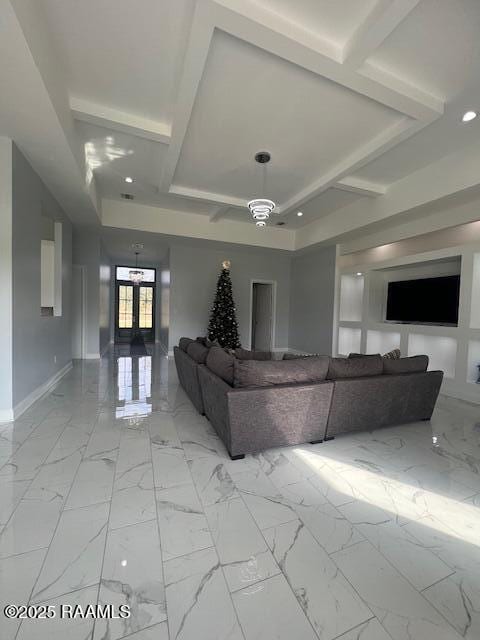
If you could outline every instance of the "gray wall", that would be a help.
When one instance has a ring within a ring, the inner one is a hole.
[[[13,402],[15,406],[52,377],[71,361],[71,334],[70,297],[72,273],[72,228],[68,218],[19,150],[13,144],[13,198],[12,203],[13,223]],[[42,317],[40,313],[40,257],[42,233],[42,214],[62,223],[62,317]]]
[[[13,366],[12,345],[12,237],[12,144],[11,140],[0,137],[0,351],[1,355],[0,362],[0,421],[11,419],[13,395],[12,370]]]
[[[250,341],[249,331],[250,317],[250,292],[252,279],[274,280],[277,284],[275,338],[275,347],[279,349],[288,347],[289,327],[290,274],[291,257],[287,252],[264,249],[244,248],[216,243],[202,243],[201,247],[198,240],[196,243],[172,244],[170,251],[171,290],[170,297],[170,317],[169,348],[170,352],[181,337],[206,335],[211,305],[213,301],[217,279],[223,260],[228,259],[232,261],[231,276],[242,345],[248,346]]]
[[[73,234],[73,264],[86,266],[86,308],[85,347],[86,357],[92,358],[99,357],[100,348],[100,236],[98,227],[75,227]]]
[[[292,259],[291,272],[291,286],[289,347],[296,350],[326,354],[332,354],[335,284],[336,246],[317,248],[306,254],[297,256]]]
[[[156,327],[157,339],[160,343],[164,351],[168,352],[169,346],[170,309],[170,282],[171,278],[170,265],[170,252],[168,252],[167,258],[163,261],[157,274],[157,306],[158,310],[156,320]]]
[[[100,242],[99,269],[99,342],[100,354],[108,346],[111,338],[111,327],[112,305],[111,288],[112,271],[109,257],[102,242]]]

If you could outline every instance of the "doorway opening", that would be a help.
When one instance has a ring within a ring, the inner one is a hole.
[[[132,343],[132,340],[142,338],[144,342],[155,342],[155,293],[156,269],[141,268],[143,275],[143,281],[138,284],[133,284],[128,278],[128,273],[133,267],[116,267],[115,298],[115,343]]]
[[[85,335],[86,321],[85,317],[86,311],[86,270],[85,266],[79,265],[73,265],[72,274],[72,359],[84,359],[86,350],[86,342]]]
[[[273,351],[274,341],[275,309],[275,287],[276,283],[272,281],[252,281],[251,288],[251,336],[250,344],[252,350],[269,351]]]

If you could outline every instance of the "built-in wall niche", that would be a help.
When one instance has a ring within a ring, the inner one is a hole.
[[[471,328],[480,328],[480,253],[475,253],[473,259],[472,289],[471,294],[471,315],[470,324]]]
[[[361,346],[361,329],[346,327],[340,327],[338,337],[338,353],[345,356],[351,353],[359,353]]]
[[[41,216],[40,264],[40,288],[41,316],[62,316],[62,224],[53,220],[47,216]]]
[[[366,352],[369,354],[374,354],[378,353],[383,354],[393,350],[400,348],[400,342],[401,338],[400,333],[396,332],[385,331],[369,330],[367,333],[367,345]]]
[[[480,376],[480,372],[479,368],[480,364],[480,340],[473,340],[469,342],[468,353],[467,378],[467,382],[472,383],[476,383]],[[480,395],[480,384],[479,382],[478,389]]]
[[[455,372],[457,349],[457,340],[453,338],[444,336],[417,334],[411,333],[408,339],[408,356],[424,354],[429,356],[429,370],[443,370],[445,378],[455,378]]]
[[[416,295],[416,288],[408,285],[397,287],[396,291],[392,291],[392,303],[401,304],[402,297],[397,295],[402,292],[407,305],[414,308],[405,311],[411,311],[412,319],[406,317],[397,321],[392,318],[387,321],[387,305],[389,294],[389,283],[396,283],[440,278],[454,276],[460,276],[462,263],[460,255],[446,258],[386,268],[372,271],[370,275],[369,308],[369,320],[376,322],[387,322],[391,324],[425,324],[443,326],[456,324],[452,322],[439,320],[438,323],[431,320],[423,322],[421,318],[415,318],[415,305],[411,302],[416,298],[408,297]],[[439,306],[439,314],[448,315],[447,311],[451,309],[452,305],[442,308],[441,302],[447,302],[442,297],[436,295],[431,306],[423,309],[424,313]],[[442,290],[441,285],[433,283],[431,287],[424,283],[423,288],[427,287],[426,296],[422,295],[421,301],[425,300],[430,291]],[[419,304],[419,311],[423,304]],[[458,287],[458,278],[456,283]]]
[[[364,293],[364,279],[363,275],[355,275],[347,274],[341,276],[340,289],[340,304],[339,317],[340,321],[362,321],[363,291]]]

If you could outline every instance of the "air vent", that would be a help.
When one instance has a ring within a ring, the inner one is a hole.
[[[135,197],[131,194],[125,193],[121,193],[121,197],[124,199],[129,200],[133,200],[134,198]]]
[[[285,224],[285,222],[283,221],[278,221],[280,222],[276,222],[276,226],[284,226]]]

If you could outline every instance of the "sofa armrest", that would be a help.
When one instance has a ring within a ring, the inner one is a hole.
[[[300,444],[324,439],[333,390],[333,382],[323,382],[310,384],[280,385],[269,387],[230,389],[227,393],[228,409],[229,443],[228,448],[231,455],[238,455],[257,452],[273,447]]]
[[[198,374],[205,414],[222,440],[230,452],[230,437],[228,407],[227,396],[228,392],[232,390],[232,387],[205,366],[198,367]]]

